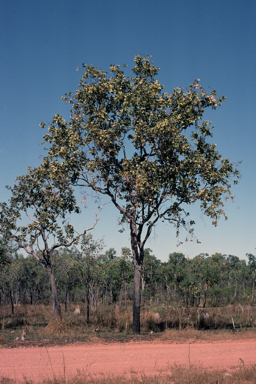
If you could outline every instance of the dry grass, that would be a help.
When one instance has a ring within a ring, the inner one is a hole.
[[[134,339],[139,340],[149,340],[153,339],[183,341],[191,339],[196,340],[216,340],[250,338],[255,337],[254,324],[256,317],[255,306],[248,310],[240,305],[221,308],[208,308],[204,309],[192,308],[175,308],[169,305],[155,306],[144,306],[141,310],[141,336],[132,335],[132,306],[128,305],[127,309],[111,305],[107,307],[99,306],[96,310],[91,312],[90,325],[86,325],[86,314],[85,309],[81,303],[81,314],[77,315],[74,314],[75,305],[68,312],[64,312],[62,321],[53,319],[53,311],[51,306],[36,305],[19,306],[15,308],[15,314],[11,315],[11,306],[0,306],[0,326],[2,330],[0,337],[0,345],[7,345],[19,338],[19,344],[22,329],[26,330],[26,343],[35,343],[43,340],[48,344],[59,342],[66,343],[80,341],[85,342],[118,341]]]
[[[190,328],[187,328],[178,332],[176,329],[169,329],[165,331],[160,334],[160,340],[165,341],[172,341],[170,340],[184,342],[189,340],[193,342],[194,341],[213,341],[232,340],[251,339],[255,339],[256,335],[255,331],[251,330],[240,330],[236,332],[224,330],[207,330],[207,331]]]
[[[170,367],[168,372],[162,373],[160,372],[153,376],[148,376],[144,374],[136,374],[136,372],[131,373],[129,376],[119,375],[111,375],[100,377],[93,377],[84,372],[79,372],[74,376],[70,378],[63,377],[59,378],[48,379],[40,382],[42,384],[107,384],[111,383],[116,384],[167,384],[173,383],[174,384],[201,384],[212,383],[221,384],[256,383],[256,365],[246,367],[243,365],[228,371],[223,369],[221,370],[200,368],[195,366],[189,368],[179,365],[175,365]],[[17,380],[6,378],[0,378],[0,384],[33,384],[33,381],[26,380],[26,378],[19,382]]]
[[[58,318],[54,319],[51,319],[48,324],[45,328],[44,332],[46,335],[50,335],[59,336],[67,334],[68,330],[68,326],[66,322],[65,321]]]
[[[256,383],[256,365],[248,367],[242,366],[236,368],[229,371],[226,370],[206,369],[195,366],[190,367],[189,369],[181,366],[173,366],[171,374],[171,382],[175,383],[192,384],[200,384],[213,383],[220,384],[249,383]]]

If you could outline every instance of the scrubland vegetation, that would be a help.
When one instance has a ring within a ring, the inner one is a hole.
[[[62,316],[54,319],[53,313],[51,286],[45,268],[37,262],[33,256],[24,257],[16,252],[11,246],[5,249],[5,257],[0,274],[0,298],[1,344],[9,343],[19,337],[23,328],[26,332],[25,342],[39,342],[46,339],[48,344],[57,339],[67,342],[76,341],[100,341],[100,339],[119,340],[132,338],[132,310],[133,266],[130,249],[122,248],[122,253],[119,257],[113,248],[101,254],[102,244],[90,235],[83,241],[88,245],[81,251],[75,248],[59,250],[53,256],[53,267]],[[160,262],[148,248],[145,253],[141,292],[141,338],[158,337],[162,339],[216,338],[219,333],[228,330],[234,333],[254,331],[255,322],[254,287],[256,257],[248,254],[248,263],[235,256],[218,254],[210,256],[201,254],[189,261],[182,253],[170,253],[168,262]]]

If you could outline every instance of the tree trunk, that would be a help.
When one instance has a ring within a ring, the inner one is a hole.
[[[140,240],[141,232],[136,228],[136,224],[135,217],[133,217],[130,223],[131,243],[131,247],[133,256],[134,270],[134,281],[133,304],[133,324],[132,329],[133,333],[138,334],[140,333],[140,293],[141,275],[144,256],[144,244]]]
[[[56,285],[55,278],[52,272],[51,266],[48,265],[47,267],[47,271],[51,286],[52,293],[53,297],[53,302],[54,314],[55,318],[61,318],[61,308],[59,302],[57,293],[57,289]]]
[[[87,324],[89,324],[90,310],[90,304],[89,289],[89,284],[87,281],[86,286],[86,293],[87,299],[86,297],[87,303]]]
[[[135,333],[139,334],[140,332],[140,292],[141,272],[141,265],[135,263],[134,270],[134,288],[133,307],[133,325],[132,329],[133,333]]]
[[[184,291],[184,306],[187,307],[187,293],[185,288]]]
[[[10,289],[10,299],[11,303],[12,315],[14,314],[14,304],[13,299],[12,292]]]
[[[65,312],[67,312],[67,308],[68,296],[68,289],[66,286],[65,295]]]
[[[119,308],[121,308],[122,304],[123,290],[124,288],[122,284],[119,295]]]
[[[236,301],[237,295],[237,279],[235,274],[235,288],[234,292],[233,303],[237,302]]]
[[[254,296],[255,282],[255,272],[253,272],[253,276],[252,289],[251,300],[251,304],[253,304]]]
[[[125,281],[125,310],[127,307],[127,284]]]
[[[205,308],[207,299],[207,291],[205,288],[204,299],[203,308]]]

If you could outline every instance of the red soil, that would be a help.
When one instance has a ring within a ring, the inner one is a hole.
[[[249,340],[228,340],[226,341],[178,343],[173,341],[165,342],[138,342],[103,344],[87,344],[76,346],[73,345],[49,347],[16,348],[10,349],[4,348],[0,349],[0,377],[4,376],[21,380],[24,376],[28,379],[41,380],[48,377],[64,375],[64,365],[66,377],[82,371],[86,374],[97,375],[101,373],[108,374],[114,374],[138,372],[143,372],[147,375],[163,371],[175,363],[187,366],[191,364],[205,367],[224,368],[241,365],[243,360],[245,365],[256,364],[256,339]]]

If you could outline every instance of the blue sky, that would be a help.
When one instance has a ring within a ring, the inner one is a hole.
[[[41,144],[45,131],[38,126],[40,122],[50,123],[54,114],[59,113],[68,119],[70,106],[60,99],[67,92],[76,90],[82,74],[82,63],[91,64],[107,71],[110,64],[128,63],[128,69],[133,67],[133,59],[136,54],[151,55],[156,66],[160,67],[159,80],[165,87],[165,91],[171,92],[174,87],[188,87],[196,78],[200,78],[202,87],[210,88],[227,97],[227,101],[216,111],[208,112],[205,118],[213,121],[214,131],[214,140],[220,153],[232,161],[243,161],[239,167],[242,177],[239,185],[233,188],[235,199],[234,204],[226,203],[227,221],[221,220],[216,228],[211,225],[211,220],[203,217],[197,207],[193,207],[191,213],[196,222],[195,232],[201,243],[192,242],[176,247],[177,241],[174,228],[167,224],[158,225],[147,245],[159,259],[166,261],[170,252],[179,250],[191,258],[202,252],[211,254],[217,252],[236,255],[244,259],[247,252],[255,254],[256,240],[256,184],[255,180],[256,156],[255,102],[256,76],[256,2],[252,0],[223,0],[219,1],[183,0],[178,1],[168,0],[108,0],[37,0],[0,0],[0,32],[1,36],[0,59],[0,128],[1,132],[0,149],[0,201],[6,201],[9,196],[4,185],[13,185],[15,177],[25,174],[27,166],[39,166],[44,151]],[[100,215],[101,219],[93,233],[96,238],[104,236],[106,248],[114,247],[119,254],[122,246],[129,246],[129,232],[119,233],[117,224],[118,212],[109,204]],[[92,225],[94,206],[90,207],[72,222],[78,229]],[[186,236],[185,232],[180,237],[181,242]]]

